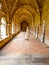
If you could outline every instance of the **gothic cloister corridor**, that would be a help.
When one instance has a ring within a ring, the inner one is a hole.
[[[30,37],[32,37],[28,40],[25,40],[25,32],[20,32],[15,38],[4,47],[1,51],[1,55],[5,54],[3,55],[10,54],[44,54],[49,55],[49,49],[47,47],[46,49],[46,45],[45,47],[43,43],[42,43],[37,39],[35,39],[31,34]],[[36,53],[36,51],[37,51],[37,52]]]
[[[0,0],[0,65],[49,65],[49,0]]]
[[[20,65],[20,64],[24,64],[25,63],[25,65],[28,64],[29,65],[32,64],[32,65],[39,65],[40,64],[40,65],[48,65],[49,63],[46,62],[48,60],[48,57],[49,57],[49,48],[46,48],[46,46],[42,43],[38,39],[34,38],[34,36],[31,33],[29,37],[29,40],[25,40],[25,34],[26,34],[26,32],[21,32],[12,40],[1,50],[1,59],[0,59],[1,62],[0,62],[3,65],[4,64],[4,65],[10,65],[11,64],[14,65],[14,64],[16,65],[16,64],[19,64]],[[37,60],[34,60],[34,59],[37,59]],[[27,60],[24,59],[26,58]],[[34,58],[34,56],[36,57]],[[33,58],[32,58],[33,55]],[[25,55],[25,54],[27,54]],[[14,60],[14,59],[16,59]],[[20,59],[18,60],[18,59]],[[29,60],[29,59],[31,59]],[[22,60],[20,61],[20,60]],[[30,56],[31,56],[31,57]],[[29,58],[30,57],[30,58]],[[27,59],[28,58],[28,59]],[[34,60],[34,61],[33,60]],[[49,61],[48,62],[49,62]],[[28,64],[29,63],[29,64]]]

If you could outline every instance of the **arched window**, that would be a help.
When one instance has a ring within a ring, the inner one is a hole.
[[[4,17],[1,18],[1,24],[2,22],[1,27],[1,38],[6,38],[6,21]]]

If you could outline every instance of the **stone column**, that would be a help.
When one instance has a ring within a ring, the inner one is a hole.
[[[27,27],[26,31],[25,40],[29,40],[29,28]]]
[[[15,23],[13,21],[13,33],[15,33]]]
[[[43,23],[42,35],[41,43],[42,41],[44,44],[45,38],[45,20]]]
[[[1,18],[0,20],[0,40],[1,38]]]
[[[16,32],[16,16],[14,20],[15,20],[15,34]]]
[[[14,24],[14,33],[16,33],[16,24]]]
[[[36,25],[34,28],[34,36],[36,36]]]
[[[11,36],[12,32],[12,25],[13,24],[9,23],[9,36]]]
[[[9,36],[9,23],[6,23],[6,35]]]
[[[7,36],[11,36],[12,32],[12,24],[11,23],[7,23],[6,26],[6,34]]]
[[[38,38],[39,28],[39,26],[37,26],[36,29],[36,38]]]
[[[14,22],[13,20],[14,26],[14,33],[16,33],[16,18],[14,16]]]

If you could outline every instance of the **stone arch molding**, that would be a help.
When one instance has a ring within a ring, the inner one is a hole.
[[[25,13],[25,9],[27,11],[32,15],[38,14],[39,15],[40,14],[38,9],[38,11],[37,11],[32,7],[30,6],[25,6],[27,5],[23,6],[21,8],[21,6],[13,12],[12,18],[16,13],[17,15],[22,11],[24,11]],[[24,12],[22,12],[22,13],[23,13]]]
[[[18,9],[18,11],[16,11],[13,17],[13,18],[16,17],[18,23],[20,17],[21,19],[21,16],[25,16],[26,18],[26,16],[30,19],[30,23],[31,21],[34,22],[30,24],[33,24],[35,23],[35,18],[36,14],[35,16],[36,13],[38,17],[39,13],[38,13],[33,9],[31,7],[25,6],[23,7]],[[31,25],[31,26],[32,26],[33,25]]]
[[[12,13],[13,15],[13,11],[14,12],[20,8],[21,7],[22,9],[22,6],[29,6],[36,10],[37,12],[38,6],[38,5],[36,1],[37,0],[24,0],[26,1],[22,0],[16,0],[12,9],[11,15]]]
[[[26,20],[29,24],[31,28],[32,25],[32,21],[34,23],[33,19],[34,18],[29,15],[30,14],[22,13],[17,17],[16,18],[16,23],[20,23],[19,24],[24,20]]]

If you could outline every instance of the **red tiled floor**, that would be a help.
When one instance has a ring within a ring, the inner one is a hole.
[[[30,39],[29,40],[25,40],[25,32],[22,32],[20,33],[10,42],[1,50],[1,54],[6,54],[4,55],[9,54],[49,54],[49,49],[45,47],[43,43],[42,44],[39,40],[35,39],[32,35],[30,35]]]

